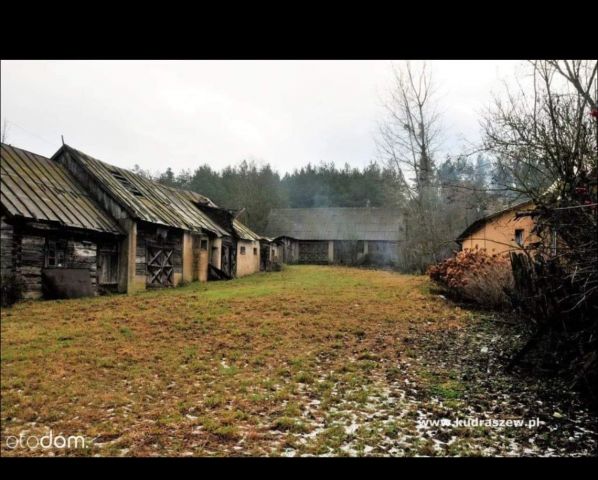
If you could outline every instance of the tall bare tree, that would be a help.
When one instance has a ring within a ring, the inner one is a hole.
[[[533,339],[546,338],[544,356],[552,356],[551,362],[569,366],[576,382],[586,383],[598,395],[598,323],[595,319],[598,314],[598,213],[596,193],[598,159],[597,60],[555,61],[530,61],[531,86],[526,88],[520,84],[518,91],[507,93],[506,99],[498,100],[483,122],[485,147],[514,181],[508,187],[521,193],[534,202],[535,233],[540,237],[532,260],[515,257],[514,264],[522,299],[521,306],[530,312],[536,326],[536,333]]]
[[[439,145],[440,124],[435,102],[435,90],[431,73],[425,63],[418,70],[408,62],[398,65],[393,65],[393,84],[385,105],[387,116],[385,120],[380,126],[379,147],[387,162],[399,172],[413,194],[413,198],[423,197],[427,188],[432,184],[434,173],[434,156]]]
[[[384,162],[396,171],[399,182],[398,187],[406,198],[406,229],[407,243],[404,249],[403,269],[423,271],[430,263],[437,261],[442,254],[443,248],[453,242],[450,234],[441,231],[444,226],[439,208],[439,191],[436,182],[436,170],[435,159],[440,143],[440,118],[437,110],[435,90],[431,72],[425,63],[418,68],[407,62],[393,65],[393,83],[385,103],[386,117],[379,127],[378,143],[379,151]]]
[[[543,195],[548,187],[555,189],[568,188],[579,173],[587,170],[596,159],[595,147],[598,136],[598,129],[590,114],[596,103],[596,61],[532,61],[530,65],[532,82],[530,87],[520,86],[518,91],[507,91],[504,99],[496,98],[492,109],[483,121],[484,147],[495,155],[498,166],[509,174],[507,178],[513,180],[506,187],[533,198]]]

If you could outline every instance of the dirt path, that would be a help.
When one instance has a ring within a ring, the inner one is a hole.
[[[191,285],[180,289],[83,300],[23,303],[2,312],[2,455],[582,455],[596,454],[596,420],[574,396],[562,396],[560,386],[503,373],[502,361],[518,341],[511,330],[429,293],[426,278],[366,270],[305,266],[233,281]],[[90,448],[7,448],[7,437],[42,435],[51,430],[54,435],[83,435]],[[430,426],[422,421],[473,421],[540,420],[538,426]]]

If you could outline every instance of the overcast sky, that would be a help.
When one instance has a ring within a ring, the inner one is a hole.
[[[176,171],[206,163],[217,169],[247,159],[271,163],[281,174],[308,163],[331,162],[361,167],[377,158],[375,139],[378,123],[383,117],[382,101],[391,84],[391,61],[2,61],[1,84],[2,91],[1,116],[8,124],[7,143],[49,156],[59,148],[63,134],[66,143],[95,157],[125,168],[131,168],[136,164],[155,173],[170,166]],[[429,61],[437,85],[445,130],[444,152],[455,152],[465,140],[475,142],[479,137],[479,113],[489,104],[492,91],[500,91],[502,80],[513,78],[522,61],[448,61]]]

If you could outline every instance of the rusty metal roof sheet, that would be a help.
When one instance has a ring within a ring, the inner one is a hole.
[[[278,237],[285,236],[301,240],[358,240],[381,241],[398,241],[404,237],[403,228],[403,216],[397,208],[376,208],[372,207],[362,208],[339,208],[303,208],[273,209],[270,213],[265,233],[269,237]]]
[[[1,204],[11,215],[43,221],[55,222],[70,227],[117,234],[122,232],[115,220],[94,201],[83,188],[61,164],[45,157],[5,144],[1,144],[0,181]]]
[[[197,207],[196,203],[215,206],[208,198],[196,193],[177,189],[169,187],[125,169],[114,166],[94,158],[65,144],[62,150],[81,164],[115,200],[136,219],[152,223],[194,231],[208,230],[220,236],[229,234],[226,230],[212,220]]]

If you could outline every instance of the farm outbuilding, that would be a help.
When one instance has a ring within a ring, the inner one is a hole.
[[[260,239],[260,271],[270,271],[283,263],[283,245],[281,241],[273,239],[269,237],[262,236]]]
[[[68,286],[69,291],[61,293],[70,296],[91,295],[102,289],[113,290],[118,282],[118,250],[125,233],[116,220],[75,180],[66,167],[45,157],[18,148],[1,144],[0,190],[1,194],[1,271],[4,281],[18,277],[24,282],[23,297],[28,298],[40,298],[44,292],[47,296],[58,295]],[[53,287],[55,292],[43,291]]]
[[[204,214],[198,206],[202,203],[213,205],[206,197],[168,187],[145,177],[96,159],[65,144],[54,156],[53,160],[65,166],[95,199],[118,221],[126,236],[121,245],[121,273],[119,279],[119,291],[130,292],[156,287],[175,286],[181,283],[207,279],[208,265],[208,250],[215,239],[230,236],[229,232]]]
[[[533,209],[533,203],[529,201],[524,201],[476,220],[463,231],[456,240],[461,249],[483,249],[490,254],[501,254],[520,249],[524,247],[529,247],[540,240],[534,233],[535,224],[532,216],[518,216],[517,212],[525,212]]]
[[[346,207],[348,208],[305,208],[273,209],[270,213],[265,234],[276,239],[283,249],[282,257],[286,263],[327,264],[331,263],[351,265],[358,264],[393,264],[399,262],[401,255],[401,245],[405,238],[405,230],[403,217],[397,209],[369,207],[361,208]]]
[[[238,212],[219,208],[211,204],[198,202],[198,206],[204,214],[226,230],[227,234],[218,239],[212,244],[211,255],[212,272],[216,277],[223,274],[225,278],[240,277],[254,273],[260,270],[260,252],[259,243],[260,237],[236,218]]]
[[[45,286],[53,284],[59,296],[93,295],[103,291],[132,292],[149,288],[174,286],[193,281],[207,281],[212,271],[217,273],[211,278],[231,278],[259,272],[260,262],[259,236],[236,219],[229,211],[219,208],[209,199],[197,193],[169,187],[142,176],[96,159],[67,145],[60,148],[50,159],[2,144],[2,279],[18,276],[26,282],[25,297],[41,297]]]

